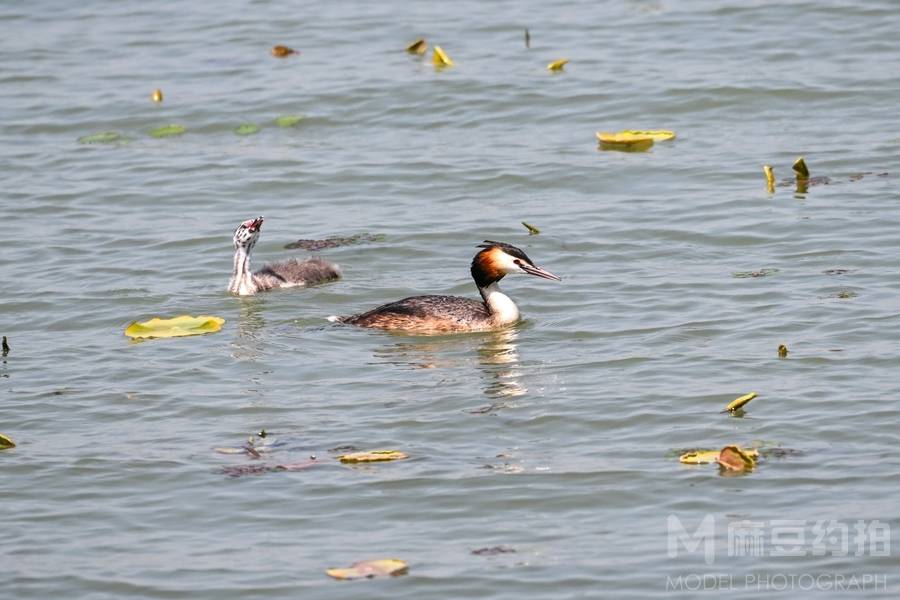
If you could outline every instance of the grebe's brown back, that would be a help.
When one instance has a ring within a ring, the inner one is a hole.
[[[535,265],[522,250],[509,244],[487,240],[477,247],[482,248],[474,257],[471,266],[471,273],[483,301],[453,296],[429,295],[411,297],[380,306],[367,312],[356,315],[343,317],[331,317],[333,321],[365,327],[406,331],[414,333],[443,333],[490,330],[503,327],[519,320],[520,314],[514,302],[500,290],[498,283],[506,274],[526,274],[552,280],[561,281],[559,277]]]

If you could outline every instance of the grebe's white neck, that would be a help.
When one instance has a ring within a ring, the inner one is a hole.
[[[479,290],[493,318],[497,325],[507,325],[518,321],[520,317],[519,311],[512,299],[501,291],[497,282],[493,282]]]
[[[235,251],[232,277],[230,281],[228,291],[240,295],[251,295],[256,293],[257,287],[253,280],[250,265],[250,256],[248,251],[242,246],[237,246]]]

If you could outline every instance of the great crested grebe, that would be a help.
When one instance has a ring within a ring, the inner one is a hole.
[[[302,261],[295,259],[269,264],[254,273],[250,270],[250,254],[259,237],[264,218],[260,216],[243,222],[235,230],[233,240],[235,249],[233,273],[227,291],[240,295],[252,295],[258,292],[270,290],[275,288],[311,285],[338,279],[341,274],[340,268],[334,264],[318,258],[313,258]]]
[[[491,330],[517,322],[521,316],[513,300],[500,291],[498,283],[507,274],[526,274],[557,281],[561,278],[535,265],[521,249],[505,243],[486,240],[471,262],[471,273],[482,298],[481,302],[463,297],[436,295],[414,296],[380,306],[370,311],[357,315],[342,317],[330,317],[332,321],[365,327],[406,331],[416,333],[442,333]]]

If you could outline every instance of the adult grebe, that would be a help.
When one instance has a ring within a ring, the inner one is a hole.
[[[521,249],[506,243],[485,240],[484,244],[478,246],[481,250],[474,257],[471,266],[471,273],[482,298],[481,302],[467,298],[437,295],[415,296],[380,306],[370,311],[353,316],[333,317],[329,320],[365,327],[406,331],[414,333],[443,333],[492,330],[519,321],[520,313],[514,302],[499,289],[498,282],[507,274],[523,273],[551,280],[562,281],[559,277],[535,265]]]
[[[276,288],[302,286],[326,282],[339,278],[341,274],[340,268],[334,264],[318,258],[313,258],[302,261],[294,259],[267,265],[257,272],[250,272],[250,254],[259,237],[264,218],[260,216],[243,222],[235,230],[233,240],[235,249],[233,273],[227,291],[240,295],[251,295]]]

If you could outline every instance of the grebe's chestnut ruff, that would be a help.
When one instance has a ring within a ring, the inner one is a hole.
[[[252,295],[258,292],[279,288],[312,285],[338,279],[341,274],[340,268],[334,264],[318,258],[313,258],[302,261],[294,259],[267,265],[253,273],[250,268],[250,254],[259,237],[264,218],[260,216],[243,222],[235,230],[233,240],[235,249],[233,273],[227,291],[240,295]]]
[[[481,302],[471,299],[453,296],[431,295],[411,297],[380,306],[370,311],[353,316],[333,317],[329,320],[364,327],[405,331],[413,333],[445,333],[492,330],[517,322],[520,317],[519,310],[513,301],[500,290],[498,283],[506,274],[526,274],[557,281],[561,278],[535,265],[522,250],[509,244],[486,240],[472,261],[471,272],[482,298]]]

